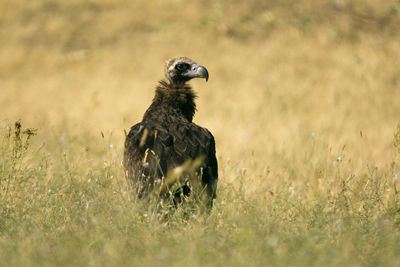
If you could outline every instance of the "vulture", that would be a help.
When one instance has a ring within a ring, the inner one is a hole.
[[[161,80],[156,88],[154,97],[151,104],[144,114],[142,121],[132,126],[126,137],[124,155],[124,165],[127,179],[133,190],[136,199],[142,199],[152,194],[157,196],[160,201],[172,200],[175,206],[194,193],[204,208],[211,209],[215,198],[218,178],[218,166],[217,162],[214,137],[209,130],[194,123],[193,119],[196,109],[195,99],[197,95],[187,82],[194,78],[203,78],[208,82],[209,75],[207,69],[186,57],[177,57],[166,61],[165,66],[165,72],[166,80]]]

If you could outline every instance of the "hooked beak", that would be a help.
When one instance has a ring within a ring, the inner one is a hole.
[[[196,64],[192,64],[191,70],[182,75],[184,76],[190,78],[188,79],[195,78],[205,78],[207,83],[209,76],[208,72],[206,68],[200,65]]]

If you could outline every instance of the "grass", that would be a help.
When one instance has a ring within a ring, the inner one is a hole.
[[[5,266],[30,265],[153,265],[189,265],[193,266],[216,265],[336,265],[345,264],[354,266],[363,265],[396,266],[398,261],[400,213],[398,185],[393,173],[398,167],[395,162],[381,170],[371,165],[359,173],[353,174],[342,160],[337,159],[334,167],[326,167],[324,160],[318,159],[313,165],[322,172],[330,172],[332,176],[309,179],[303,178],[301,183],[296,184],[285,176],[280,177],[276,187],[270,187],[268,182],[254,181],[258,187],[249,194],[246,189],[247,173],[228,164],[222,167],[224,175],[234,177],[232,182],[221,181],[215,206],[209,217],[194,213],[189,219],[182,219],[184,208],[173,214],[167,223],[152,208],[144,209],[132,201],[125,183],[118,154],[109,147],[104,147],[105,162],[92,161],[88,155],[80,155],[70,143],[64,147],[64,151],[50,155],[42,151],[43,147],[29,146],[29,131],[23,135],[17,126],[14,131],[6,131],[2,145],[1,164],[1,226],[0,255]],[[321,154],[317,152],[307,157],[306,161],[312,161]],[[318,151],[320,145],[316,142],[313,146]],[[262,178],[268,180],[269,174]]]
[[[255,1],[242,4],[235,1],[203,1],[182,5],[181,1],[163,3],[112,1],[85,2],[76,0],[63,3],[41,0],[30,3],[23,1],[6,1],[1,3],[0,28],[0,91],[0,266],[122,266],[126,265],[149,266],[400,266],[400,208],[399,193],[400,121],[396,99],[400,98],[398,72],[400,49],[397,32],[399,3],[391,0],[384,4],[373,1],[306,2],[282,1],[277,4]],[[195,122],[210,129],[216,138],[220,177],[215,205],[209,216],[194,213],[187,219],[184,206],[169,217],[168,223],[151,207],[145,208],[131,199],[121,163],[123,150],[124,131],[140,119],[151,100],[157,80],[161,78],[164,59],[185,54],[208,68],[211,80],[207,83],[195,80],[192,84],[199,95]]]

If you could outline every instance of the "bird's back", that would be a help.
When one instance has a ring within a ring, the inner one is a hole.
[[[203,186],[206,186],[206,190],[211,199],[215,198],[215,190],[218,173],[217,161],[215,157],[215,145],[214,138],[208,130],[188,121],[178,119],[166,124],[156,120],[146,120],[133,126],[126,138],[125,145],[124,164],[126,168],[129,181],[136,190],[137,196],[140,198],[148,192],[152,190],[155,184],[163,182],[166,177],[170,176],[172,171],[180,170],[176,169],[186,163],[193,163],[197,160],[198,165],[195,170],[189,169],[193,166],[188,165],[188,171],[195,172],[187,175],[190,176],[195,175],[199,177]]]

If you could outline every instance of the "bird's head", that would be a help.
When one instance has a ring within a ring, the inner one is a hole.
[[[170,83],[174,85],[183,85],[188,81],[193,78],[204,78],[208,81],[209,76],[206,68],[199,65],[190,59],[186,57],[177,57],[166,61],[165,70],[165,74]]]

